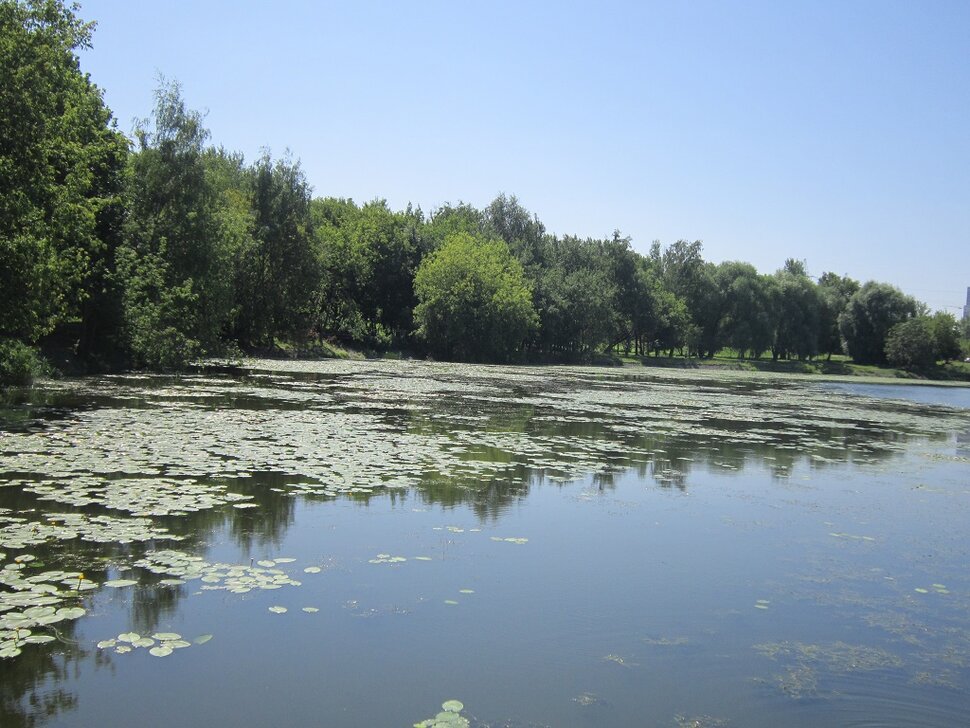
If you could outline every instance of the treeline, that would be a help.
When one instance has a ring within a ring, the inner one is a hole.
[[[642,256],[619,231],[604,240],[553,235],[513,197],[500,195],[485,208],[447,204],[427,213],[416,207],[394,212],[382,200],[359,205],[348,199],[315,198],[297,160],[264,154],[254,162],[210,143],[201,115],[187,108],[176,84],[161,83],[151,118],[137,125],[133,141],[118,132],[99,90],[81,70],[76,52],[90,44],[92,28],[57,0],[0,0],[0,287],[0,381],[29,378],[38,344],[63,341],[90,367],[176,369],[199,357],[233,351],[268,351],[283,343],[337,341],[371,349],[402,349],[439,358],[468,361],[582,361],[604,351],[709,357],[727,346],[741,357],[808,358],[845,352],[857,361],[918,367],[960,355],[960,330],[952,314],[929,315],[924,306],[886,283],[860,283],[829,272],[814,281],[796,259],[769,276],[742,262],[705,262],[700,242],[656,243]]]

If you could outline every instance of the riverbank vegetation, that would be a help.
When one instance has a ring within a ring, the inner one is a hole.
[[[554,235],[513,196],[501,194],[482,210],[465,203],[393,211],[385,202],[315,197],[297,159],[265,153],[254,162],[212,143],[201,114],[188,108],[177,84],[161,80],[151,116],[128,138],[118,130],[99,90],[81,70],[77,52],[91,44],[92,28],[58,0],[0,0],[0,113],[0,377],[2,383],[27,383],[43,364],[38,351],[89,371],[133,367],[174,371],[201,357],[250,351],[355,349],[468,361],[595,361],[599,356],[708,359],[729,349],[740,362],[829,362],[845,354],[860,365],[890,365],[936,377],[943,363],[970,355],[970,332],[949,313],[935,312],[885,282],[861,282],[830,272],[810,278],[802,261],[791,257],[775,273],[763,274],[744,261],[706,262],[701,241],[654,242],[644,255],[618,230],[601,239]]]

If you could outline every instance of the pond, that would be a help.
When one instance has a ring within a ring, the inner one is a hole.
[[[672,370],[490,367],[413,362],[248,362],[248,372],[174,377],[132,375],[45,382],[0,408],[0,726],[569,726],[953,726],[970,715],[970,414],[963,389],[928,403],[790,377]]]

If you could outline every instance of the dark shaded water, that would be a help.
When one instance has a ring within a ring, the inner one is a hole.
[[[953,726],[970,716],[970,580],[966,571],[970,501],[970,411],[958,388],[927,404],[919,388],[869,391],[821,386],[814,380],[655,371],[476,367],[411,363],[259,364],[251,376],[122,377],[47,383],[0,413],[0,656],[0,725],[408,726],[435,716],[446,699],[463,701],[462,717],[474,726]]]

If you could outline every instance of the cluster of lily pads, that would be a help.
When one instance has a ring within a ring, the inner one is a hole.
[[[292,578],[284,570],[276,568],[280,564],[292,563],[296,559],[285,557],[261,560],[254,565],[234,564],[219,562],[210,563],[197,556],[174,550],[160,550],[149,553],[133,564],[153,573],[169,577],[158,582],[163,585],[180,585],[195,579],[202,580],[202,590],[225,590],[231,593],[242,594],[256,589],[273,590],[288,586],[300,586],[302,582]],[[318,573],[321,568],[312,566],[305,569],[305,573]]]
[[[921,594],[930,594],[932,589],[933,593],[945,595],[950,593],[949,589],[944,584],[938,583],[933,583],[930,588],[920,587],[914,588],[914,591]]]
[[[0,567],[0,583],[5,589],[0,592],[0,658],[11,658],[19,655],[23,646],[30,644],[41,644],[54,641],[55,637],[49,634],[35,634],[34,629],[47,627],[63,621],[75,620],[86,614],[86,609],[75,604],[80,592],[95,588],[95,584],[85,581],[81,573],[52,570],[36,573],[29,573],[28,565],[36,559],[32,554],[22,554]],[[66,602],[74,602],[74,606],[60,606]],[[0,552],[0,562],[6,558],[6,554]]]
[[[180,634],[159,632],[146,637],[134,632],[121,633],[115,638],[106,639],[96,643],[99,649],[113,649],[118,654],[126,654],[137,648],[147,648],[151,655],[157,657],[165,657],[171,654],[176,650],[190,647],[194,644],[199,645],[204,644],[212,639],[212,635],[203,635],[196,638],[191,642],[184,640]]]
[[[689,437],[702,449],[705,437],[717,450],[727,443],[771,443],[819,465],[844,459],[841,445],[833,446],[830,430],[908,432],[917,435],[942,434],[954,426],[946,412],[932,418],[910,408],[875,409],[866,400],[802,386],[785,386],[784,378],[763,381],[723,374],[699,386],[690,376],[671,371],[639,378],[580,369],[560,369],[555,378],[521,369],[460,367],[411,363],[253,362],[260,373],[245,382],[198,377],[157,390],[151,377],[107,379],[99,387],[118,404],[81,412],[33,431],[10,433],[0,459],[0,485],[18,485],[46,499],[77,506],[98,505],[138,515],[174,515],[226,505],[253,507],[246,496],[229,491],[225,481],[264,471],[280,472],[299,482],[279,488],[295,495],[333,497],[371,493],[380,488],[417,486],[426,473],[448,473],[452,478],[521,478],[521,466],[562,481],[656,460],[656,478],[673,482],[683,479],[686,463],[664,463],[661,451],[637,439],[645,434]],[[533,428],[489,427],[492,414],[511,403],[528,410]],[[859,438],[856,455],[902,447],[897,437]],[[302,372],[331,376],[327,384],[299,382],[287,375]],[[584,436],[561,428],[586,423],[597,426]],[[433,422],[423,416],[430,395],[437,396]],[[210,405],[231,394],[236,407],[217,409]],[[141,398],[149,408],[127,407],[126,398]],[[404,417],[387,418],[388,411],[407,413]],[[720,458],[720,467],[738,467]]]
[[[443,703],[440,711],[433,717],[413,724],[415,728],[468,728],[470,724],[468,719],[460,715],[464,707],[463,703],[457,700],[448,700]]]
[[[37,520],[11,515],[9,509],[1,509],[0,514],[0,543],[10,549],[21,549],[51,541],[66,541],[76,539],[96,543],[115,543],[126,544],[134,542],[154,540],[179,540],[183,537],[172,534],[165,528],[156,526],[150,518],[122,518],[105,515],[90,515],[83,513],[50,513]]]
[[[180,515],[209,509],[226,504],[234,504],[251,499],[252,496],[229,492],[225,485],[198,482],[192,478],[133,478],[105,479],[88,476],[55,483],[47,481],[25,486],[24,490],[38,495],[41,500],[50,500],[78,507],[95,505],[114,510],[124,511],[137,516],[159,516]]]

